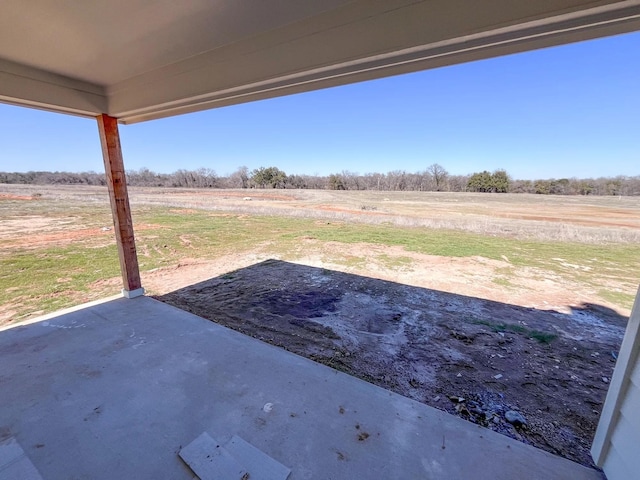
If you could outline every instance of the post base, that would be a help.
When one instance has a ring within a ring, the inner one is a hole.
[[[143,287],[137,289],[129,291],[129,290],[122,289],[122,295],[126,298],[132,299],[141,296],[143,296],[145,292]]]

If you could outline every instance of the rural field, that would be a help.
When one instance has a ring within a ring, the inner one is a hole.
[[[589,448],[640,278],[640,197],[594,197],[456,193],[282,190],[214,190],[129,188],[143,285],[156,298],[492,429],[590,466]],[[81,186],[0,185],[0,325],[8,325],[56,310],[118,293],[121,288],[118,263],[106,188]]]

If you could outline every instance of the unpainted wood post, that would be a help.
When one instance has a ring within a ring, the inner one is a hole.
[[[136,297],[144,294],[144,290],[141,285],[134,235],[122,153],[118,128],[117,119],[106,114],[97,117],[111,207],[123,283],[123,295],[128,298]]]

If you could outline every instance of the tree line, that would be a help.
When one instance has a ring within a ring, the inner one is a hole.
[[[590,178],[572,178],[525,180],[513,179],[505,170],[483,171],[467,175],[454,175],[438,164],[431,164],[425,170],[411,173],[400,169],[384,173],[374,173],[360,174],[346,170],[328,175],[288,175],[277,167],[261,167],[252,171],[243,166],[227,176],[219,176],[213,169],[203,168],[195,170],[181,169],[169,174],[153,172],[147,168],[127,171],[127,182],[132,186],[183,188],[246,188],[357,190],[478,192],[497,193],[523,193],[565,195],[640,195],[640,176],[625,176]],[[106,185],[105,173],[87,172],[59,172],[31,171],[27,172],[0,172],[0,183],[10,184],[71,185]]]

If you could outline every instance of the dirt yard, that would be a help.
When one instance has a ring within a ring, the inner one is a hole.
[[[611,310],[586,304],[567,313],[546,311],[320,268],[273,260],[268,260],[156,297],[163,301],[255,337],[507,435],[586,465],[592,466],[589,449],[627,320]]]

